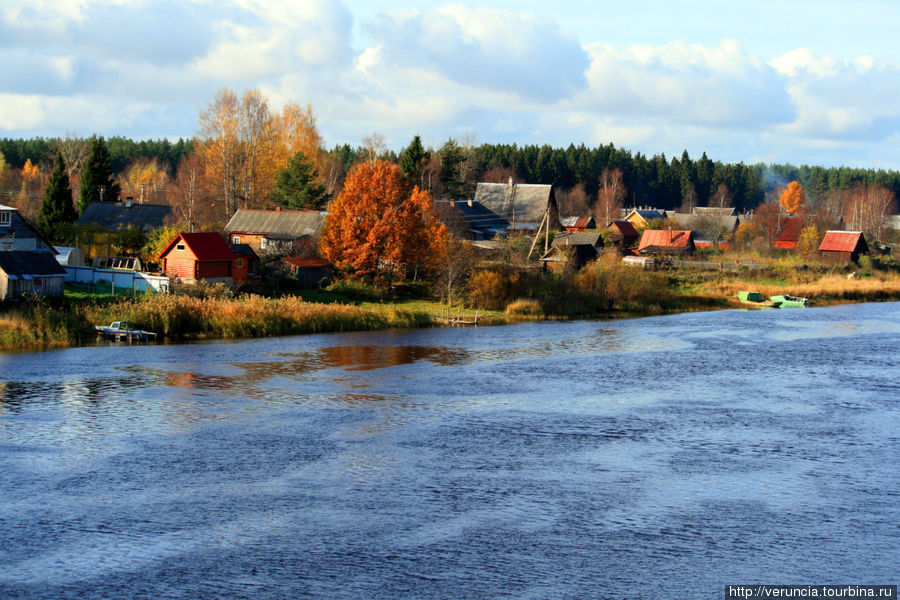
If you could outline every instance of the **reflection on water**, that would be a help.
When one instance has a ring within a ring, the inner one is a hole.
[[[531,323],[512,327],[361,333],[186,345],[80,349],[0,357],[0,597],[314,598],[568,597],[717,598],[726,584],[750,581],[892,581],[900,554],[898,375],[900,304],[879,304],[779,312],[728,311],[613,322]]]

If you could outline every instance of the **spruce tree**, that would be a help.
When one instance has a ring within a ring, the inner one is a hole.
[[[82,214],[89,204],[101,201],[101,195],[103,201],[114,201],[118,199],[120,188],[115,182],[111,165],[110,155],[102,136],[96,136],[92,139],[90,153],[83,166],[80,188],[80,199],[78,205],[78,215]]]
[[[403,175],[410,179],[413,183],[421,186],[421,174],[428,159],[428,154],[424,149],[421,142],[420,136],[416,135],[408,146],[403,152],[401,156],[401,167]]]
[[[55,239],[61,225],[75,222],[78,216],[73,206],[73,198],[65,163],[61,154],[57,153],[52,171],[46,188],[44,192],[40,209],[37,218],[38,227],[45,236]]]
[[[294,209],[319,210],[324,207],[327,197],[325,186],[315,181],[318,173],[315,167],[302,151],[297,151],[291,158],[286,166],[277,171],[275,177],[275,184],[271,196],[272,201],[279,206]]]

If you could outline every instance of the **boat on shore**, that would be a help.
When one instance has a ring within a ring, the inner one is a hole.
[[[794,296],[787,294],[770,296],[768,300],[779,303],[779,308],[794,308],[798,307],[803,308],[811,306],[811,302],[806,298]]]
[[[759,308],[778,308],[780,303],[765,298],[761,293],[754,291],[741,291],[736,294],[740,301],[748,306]]]
[[[134,342],[133,341],[145,342],[156,338],[156,333],[135,328],[127,321],[115,321],[107,326],[94,325],[99,337],[109,340]]]

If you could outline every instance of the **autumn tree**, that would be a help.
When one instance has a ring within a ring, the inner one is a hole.
[[[120,189],[114,178],[108,151],[103,136],[95,136],[91,141],[90,152],[83,165],[80,186],[79,200],[77,208],[79,215],[83,213],[87,206],[93,202],[106,201],[115,201],[119,198]]]
[[[822,233],[816,225],[812,224],[804,228],[800,233],[797,243],[796,249],[798,253],[808,259],[815,255],[823,237]]]
[[[727,185],[723,183],[720,183],[711,195],[707,206],[721,208],[728,208],[733,207],[733,197]]]
[[[886,220],[888,216],[897,212],[897,205],[893,192],[880,185],[864,185],[860,184],[851,189],[844,205],[844,220],[853,228],[863,232],[872,239],[882,239],[886,226]]]
[[[179,163],[175,177],[167,188],[167,201],[174,208],[179,220],[184,222],[188,231],[193,232],[198,225],[212,222],[217,220],[215,203],[209,180],[204,175],[206,168],[203,149],[195,149]]]
[[[316,181],[318,173],[312,161],[308,159],[304,152],[298,150],[290,160],[286,166],[278,170],[275,175],[275,185],[271,197],[272,201],[277,205],[293,209],[318,210],[323,209],[327,198],[324,185]]]
[[[590,199],[584,189],[584,185],[580,183],[568,190],[559,190],[556,194],[560,215],[569,216],[584,216],[589,215],[591,211],[590,204]],[[504,183],[509,180],[505,180]]]
[[[613,220],[619,218],[619,213],[624,204],[627,192],[624,182],[623,172],[617,168],[612,169],[604,168],[599,179],[598,195],[595,210],[599,227],[604,228]]]
[[[798,214],[806,211],[807,200],[805,194],[801,185],[796,181],[791,181],[781,193],[779,197],[779,204],[784,211],[791,214]]]
[[[74,223],[78,216],[73,205],[73,198],[65,163],[61,153],[57,153],[47,187],[45,189],[37,219],[38,228],[48,237],[55,239],[60,228],[63,224]]]
[[[348,175],[342,192],[331,204],[319,245],[324,257],[351,277],[389,283],[398,273],[402,275],[408,269],[421,270],[436,270],[441,263],[445,250],[446,230],[435,215],[431,196],[417,187],[410,188],[404,179],[399,165],[380,161],[357,163]]]
[[[325,152],[323,148],[323,141],[317,129],[317,120],[309,103],[305,108],[301,108],[297,103],[290,103],[283,108],[279,120],[282,151],[277,158],[278,165],[286,164],[297,152],[302,152],[318,173],[323,173],[325,165]]]
[[[159,194],[167,186],[169,178],[166,168],[157,158],[150,159],[140,159],[132,163],[121,176],[122,188],[127,195],[136,196],[141,204],[145,203],[152,193]]]

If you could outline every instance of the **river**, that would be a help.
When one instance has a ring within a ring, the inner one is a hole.
[[[113,345],[0,356],[0,598],[723,598],[725,584],[897,584],[900,555],[900,302],[806,309],[696,313],[617,321],[540,322],[512,326],[356,333],[175,345]]]

